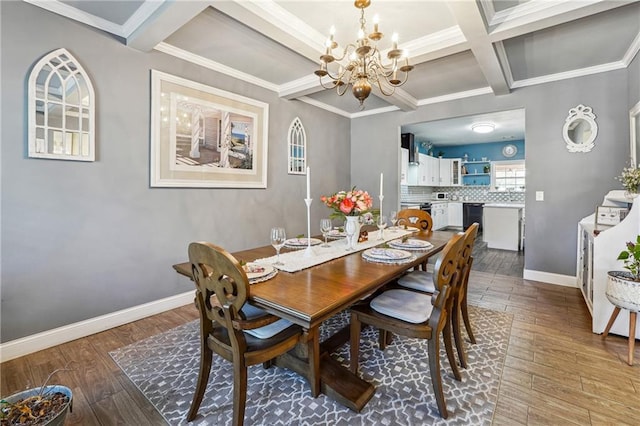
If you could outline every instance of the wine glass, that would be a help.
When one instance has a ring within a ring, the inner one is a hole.
[[[383,215],[381,215],[377,217],[377,219],[376,224],[379,230],[379,235],[378,240],[382,240],[384,239],[383,235],[383,231],[384,229],[387,225],[387,217]]]
[[[273,227],[270,234],[271,244],[275,249],[277,253],[277,257],[276,262],[272,264],[280,266],[285,264],[281,262],[279,257],[281,248],[285,245],[286,236],[285,229],[281,227]]]
[[[390,216],[390,220],[394,229],[393,228],[392,232],[396,232],[396,229],[395,229],[398,218],[397,217],[397,212],[395,211],[391,211]]]
[[[324,243],[321,247],[330,247],[327,242],[327,235],[330,230],[331,232],[332,226],[332,222],[330,219],[324,218],[322,219],[321,220],[320,227],[322,234],[324,238]]]

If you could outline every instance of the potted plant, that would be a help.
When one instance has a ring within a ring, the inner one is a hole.
[[[54,371],[48,376],[43,385],[37,388],[29,389],[22,391],[0,400],[0,421],[2,425],[39,426],[63,426],[67,414],[72,408],[72,392],[68,387],[59,385],[46,385],[56,372],[70,370],[66,367]]]
[[[608,271],[608,282],[606,292],[606,296],[615,306],[636,312],[640,311],[640,234],[636,239],[635,243],[631,241],[626,243],[626,249],[621,252],[617,258],[619,260],[623,260],[626,271]]]

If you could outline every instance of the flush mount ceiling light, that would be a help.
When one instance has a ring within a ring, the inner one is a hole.
[[[391,96],[394,92],[396,87],[403,85],[408,79],[408,74],[414,67],[409,64],[407,51],[397,48],[398,36],[394,33],[392,37],[393,44],[386,56],[391,62],[386,65],[382,63],[382,55],[376,43],[383,38],[383,33],[379,31],[377,14],[373,20],[374,25],[373,32],[367,35],[364,11],[370,4],[370,0],[355,0],[353,5],[361,10],[360,25],[357,42],[346,45],[342,50],[340,57],[333,56],[332,51],[338,48],[338,44],[334,40],[335,27],[331,28],[330,35],[326,43],[325,54],[320,56],[321,66],[315,73],[320,79],[320,84],[326,89],[336,88],[338,95],[342,96],[351,85],[353,95],[360,101],[360,108],[364,109],[363,103],[369,95],[373,85],[377,86],[380,92],[386,96]],[[329,69],[332,62],[339,63],[345,60],[333,74]],[[398,71],[403,72],[402,79],[398,79]],[[325,76],[329,78],[328,82],[322,81]],[[402,59],[404,59],[404,65],[398,66]]]
[[[476,124],[472,124],[471,128],[474,132],[479,133],[489,133],[495,130],[495,125],[492,123],[474,123]]]

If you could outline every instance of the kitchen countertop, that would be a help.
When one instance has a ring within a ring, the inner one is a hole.
[[[486,208],[504,208],[521,209],[525,208],[525,204],[521,203],[485,203],[484,206]]]

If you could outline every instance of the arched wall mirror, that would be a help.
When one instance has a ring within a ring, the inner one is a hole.
[[[595,119],[596,118],[592,111],[591,107],[580,104],[577,107],[570,109],[563,128],[563,137],[570,152],[589,152],[595,144],[595,139],[597,135],[598,128]]]
[[[640,101],[633,107],[632,107],[629,113],[630,123],[630,151],[631,165],[634,167],[638,167],[639,158],[640,154]]]
[[[88,75],[76,59],[63,47],[44,56],[32,69],[29,80],[29,103],[28,107],[29,123],[28,157],[84,161],[95,161],[95,93]]]

